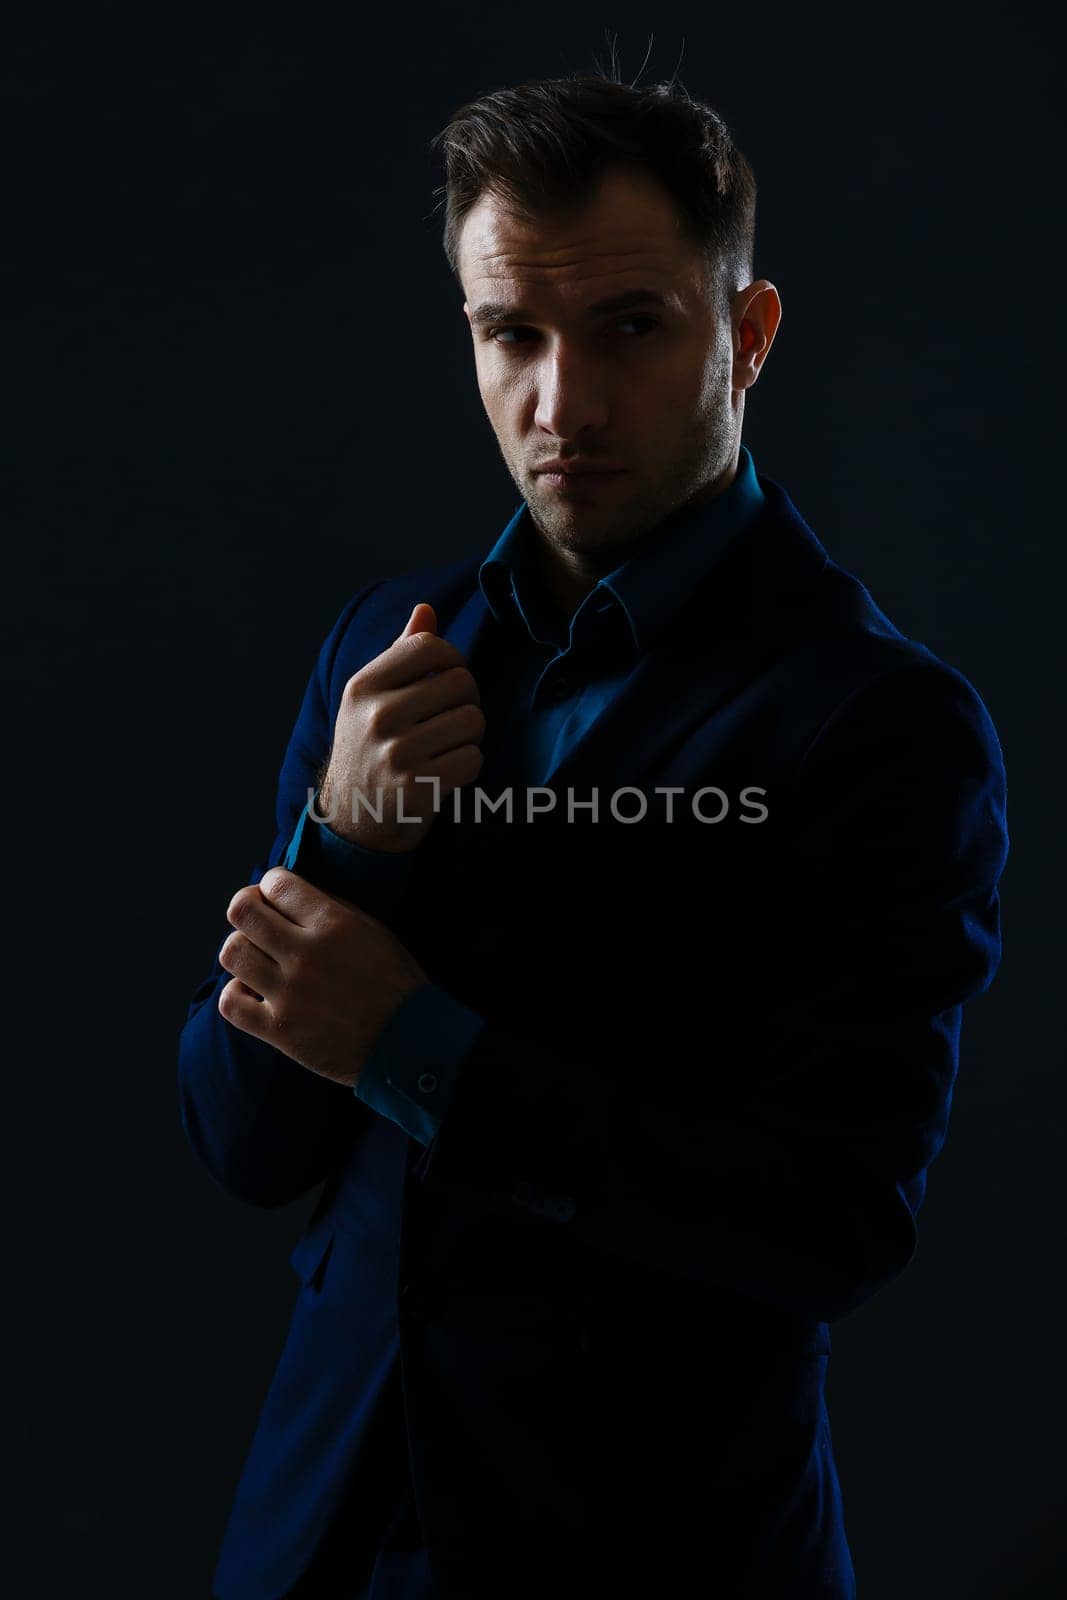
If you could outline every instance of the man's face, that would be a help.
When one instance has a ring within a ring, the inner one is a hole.
[[[594,203],[578,215],[526,225],[509,216],[495,196],[484,194],[466,218],[460,240],[459,274],[467,299],[463,308],[471,325],[480,393],[507,467],[535,522],[558,550],[592,563],[660,524],[671,512],[695,500],[733,465],[743,410],[743,389],[733,390],[733,327],[722,314],[701,253],[685,235],[668,194],[649,178],[621,170],[608,174]],[[541,469],[549,460],[573,458],[621,469],[617,474],[573,479],[573,488],[559,489]],[[641,303],[608,312],[593,310],[602,301],[638,290],[650,291],[664,303]],[[512,320],[482,312],[491,304],[523,312]]]

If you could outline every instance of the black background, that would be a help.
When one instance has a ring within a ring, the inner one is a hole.
[[[204,1597],[230,1502],[297,1288],[285,1261],[314,1197],[270,1213],[225,1197],[183,1141],[176,1102],[176,1043],[190,994],[212,965],[230,898],[271,846],[275,775],[319,644],[347,598],[372,579],[489,548],[518,502],[477,396],[468,327],[440,245],[439,169],[426,144],[458,104],[494,87],[590,67],[616,34],[624,79],[679,78],[724,114],[760,180],[755,271],[779,288],[783,322],[744,419],[757,470],[781,483],[836,559],[859,573],[890,617],[974,681],[997,724],[1007,761],[1012,855],[1001,887],[1005,959],[992,989],[966,1007],[953,1124],[931,1174],[917,1257],[899,1280],[834,1329],[828,1396],[850,1540],[863,1600],[1012,1597],[1058,1593],[1064,1554],[1060,1273],[1063,1256],[1060,845],[1056,690],[1062,582],[1061,408],[1051,366],[1060,326],[1061,87],[1043,13],[1017,5],[981,18],[969,7],[613,10],[468,6],[419,23],[407,12],[345,28],[334,14],[91,8],[5,35],[3,74],[3,509],[8,604],[13,971],[7,1012],[9,1365],[3,1429],[19,1490],[8,1550],[30,1564],[21,1594],[51,1596],[90,1582],[111,1596]]]

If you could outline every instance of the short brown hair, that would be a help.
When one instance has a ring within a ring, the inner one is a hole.
[[[755,175],[719,113],[670,81],[636,88],[601,72],[532,81],[492,92],[460,107],[429,145],[443,152],[447,182],[433,193],[445,195],[444,248],[452,273],[458,277],[458,238],[467,215],[485,191],[496,195],[516,217],[528,224],[558,211],[571,212],[592,201],[607,170],[620,167],[640,171],[658,182],[672,198],[687,233],[705,254],[711,282],[719,281],[720,305],[727,306],[729,293],[751,281],[756,197]]]

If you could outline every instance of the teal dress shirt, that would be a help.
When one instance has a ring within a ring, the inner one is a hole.
[[[506,784],[545,785],[566,754],[624,684],[635,665],[730,540],[759,515],[764,499],[749,450],[742,444],[734,481],[708,504],[684,513],[593,586],[566,624],[548,601],[532,556],[533,531],[524,500],[479,568],[478,584],[507,644],[509,700],[494,719],[494,744],[485,754],[478,784],[487,795],[495,795],[494,773]],[[443,1116],[466,1055],[486,1020],[432,981],[410,994],[391,1015],[360,1073],[354,1094],[424,1145],[430,1142]],[[359,904],[370,915],[391,902],[413,869],[416,851],[400,853],[371,850],[341,838],[304,807],[282,865]]]

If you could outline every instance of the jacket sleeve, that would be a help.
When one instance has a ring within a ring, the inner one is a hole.
[[[178,1079],[180,1118],[185,1136],[216,1182],[229,1194],[263,1207],[287,1204],[323,1179],[374,1112],[346,1087],[312,1073],[269,1044],[237,1028],[221,1016],[216,1001],[231,976],[217,959],[232,929],[227,922],[217,946],[213,969],[194,991],[178,1041]],[[321,648],[284,755],[276,792],[276,835],[266,861],[254,866],[247,881],[256,884],[269,868],[295,858],[294,837],[331,746],[330,683],[339,643],[374,583],[347,603]],[[391,883],[376,852],[351,852],[343,893],[358,900],[360,859],[364,856],[368,912],[387,920]],[[402,892],[407,872],[401,865],[392,877],[393,893]]]
[[[662,1060],[648,1064],[656,1086],[676,1079],[678,1070],[724,1070],[753,1087],[722,1117],[694,1113],[681,1093],[619,1096],[608,1066],[579,1057],[562,1042],[488,1023],[475,1033],[440,1128],[414,1170],[427,1191],[476,1191],[523,1227],[559,1228],[588,1248],[706,1286],[724,1288],[826,1323],[848,1313],[900,1273],[914,1253],[927,1168],[943,1146],[956,1070],[962,1003],[990,984],[1000,958],[998,882],[1007,854],[1005,773],[995,730],[976,692],[960,674],[932,658],[887,673],[851,694],[817,731],[794,776],[790,806],[790,866],[774,916],[773,956],[765,972],[766,1010],[754,1022],[745,1062],[716,1063],[714,1028],[693,1028],[701,1016],[698,996],[663,1014]],[[664,918],[703,901],[698,857],[684,895],[665,889]]]
[[[485,1024],[484,1019],[431,981],[409,995],[391,1016],[361,1072],[354,1092],[381,1115],[387,1116],[423,1145],[427,1145],[439,1128],[473,1039]]]
[[[317,816],[313,816],[307,804],[303,808],[282,863],[284,867],[330,893],[355,901],[370,915],[387,921],[412,879],[416,851],[392,852],[373,850],[341,837],[319,818],[323,815],[317,790],[314,797]]]
[[[389,1020],[364,1065],[353,1092],[378,1114],[389,1118],[419,1143],[427,1144],[438,1126],[473,1031],[472,1015],[432,983],[409,995]],[[316,815],[305,805],[283,865],[318,886],[356,902],[369,914],[388,921],[391,909],[410,882],[416,852],[376,852],[340,836],[322,821],[316,793]]]

